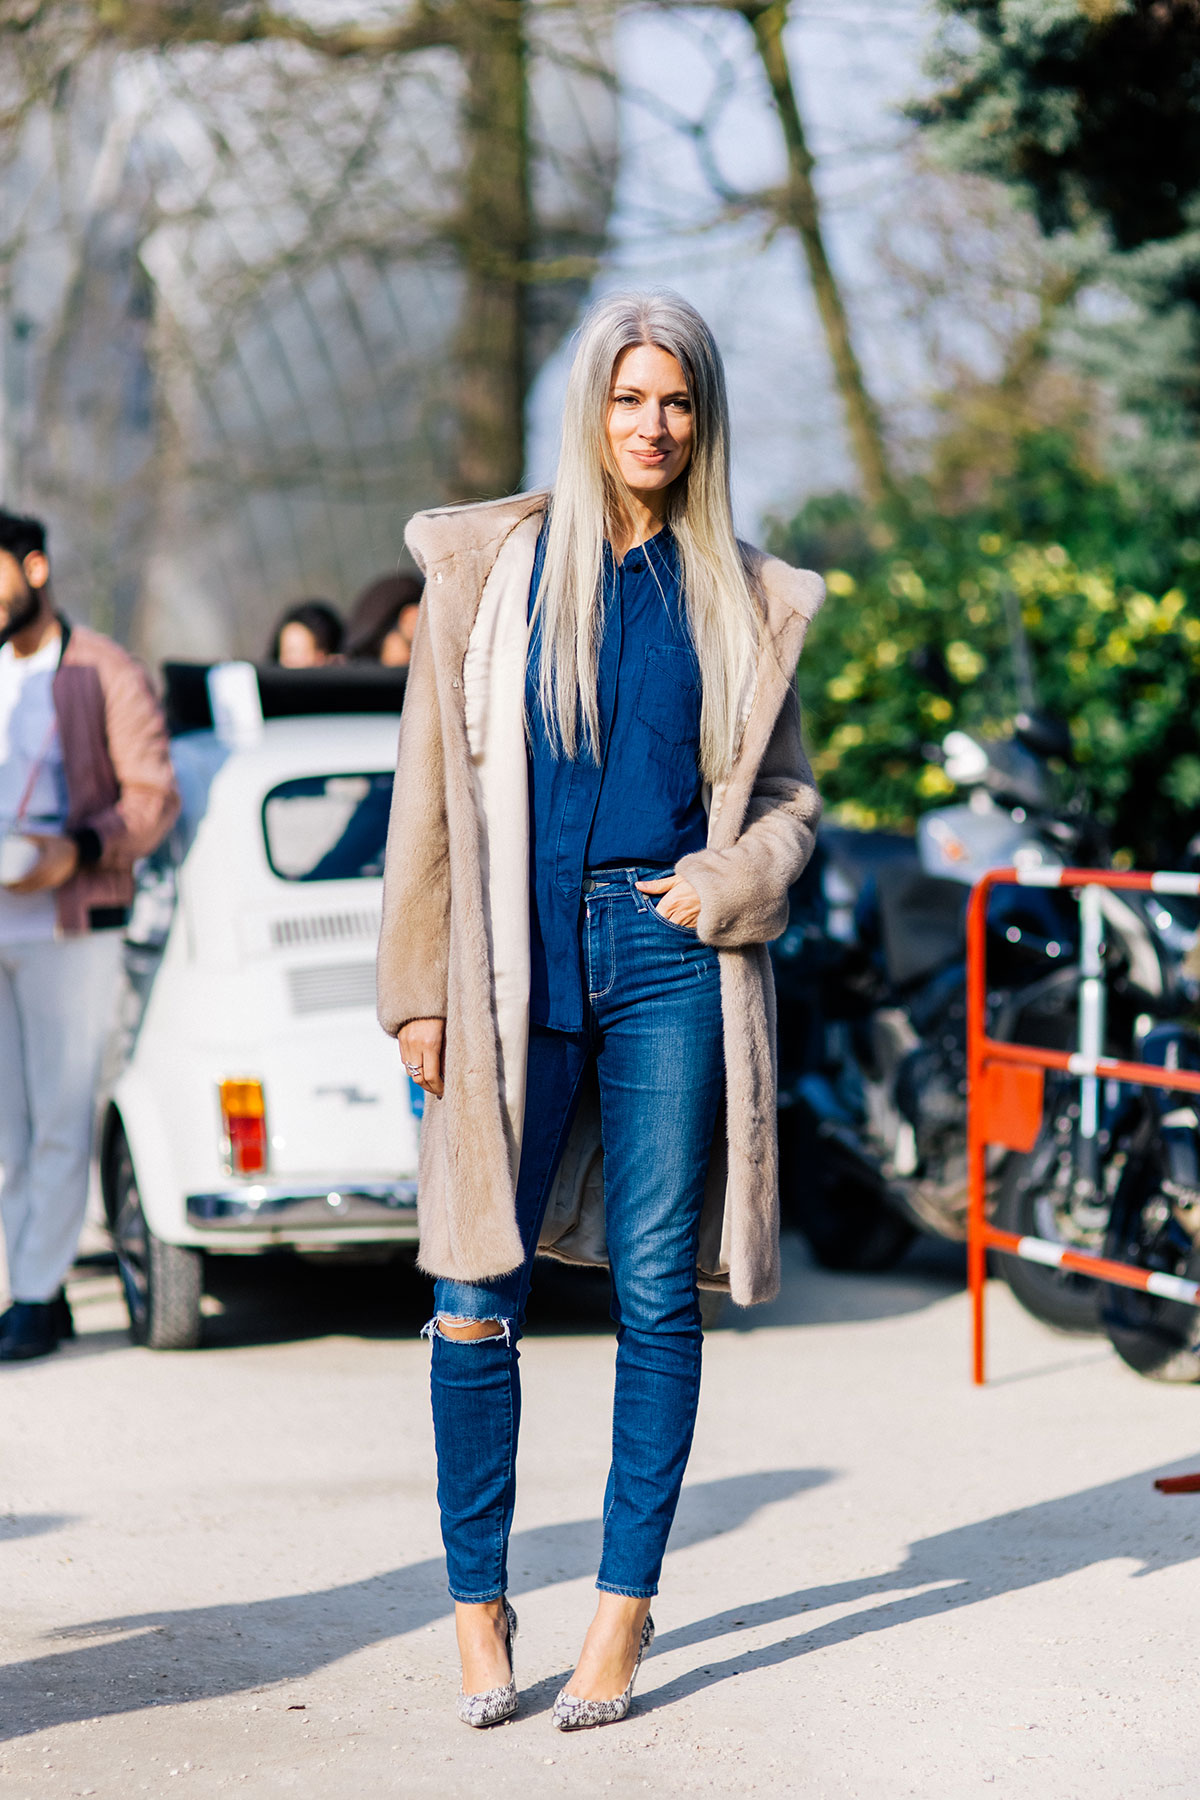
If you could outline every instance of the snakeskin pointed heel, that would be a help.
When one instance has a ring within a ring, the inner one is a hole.
[[[648,1615],[643,1628],[636,1661],[627,1687],[621,1696],[608,1700],[584,1700],[571,1695],[564,1686],[555,1700],[553,1711],[553,1724],[558,1730],[567,1731],[591,1728],[619,1721],[629,1712],[635,1681],[644,1655],[652,1643],[655,1631],[652,1617]]]
[[[460,1691],[456,1704],[457,1716],[464,1724],[482,1730],[514,1716],[518,1708],[518,1694],[514,1676],[511,1672],[508,1683],[477,1694],[468,1695]],[[507,1648],[512,1671],[514,1645],[518,1635],[518,1619],[506,1597],[503,1602],[507,1626]]]

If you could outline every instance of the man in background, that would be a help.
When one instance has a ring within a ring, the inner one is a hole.
[[[68,622],[53,605],[44,526],[37,520],[0,511],[0,1199],[12,1302],[0,1319],[0,1361],[20,1361],[47,1354],[74,1331],[63,1284],[73,1260],[85,1214],[96,1085],[117,994],[122,936],[133,894],[132,865],[159,844],[178,814],[178,800],[162,715],[141,667],[111,639]]]

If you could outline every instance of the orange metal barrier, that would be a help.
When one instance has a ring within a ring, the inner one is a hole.
[[[1200,1283],[1067,1249],[1052,1241],[1000,1231],[988,1222],[986,1207],[986,1151],[991,1144],[1022,1152],[1032,1149],[1041,1127],[1045,1070],[1062,1071],[1081,1078],[1081,1136],[1094,1136],[1098,1130],[1099,1081],[1110,1079],[1200,1094],[1200,1071],[1175,1070],[1102,1056],[1104,997],[1102,954],[1103,928],[1101,888],[1193,896],[1200,894],[1200,875],[1170,872],[1125,872],[1040,868],[990,870],[973,889],[967,914],[968,1197],[968,1271],[972,1308],[973,1381],[981,1386],[985,1379],[985,1303],[986,1257],[988,1248],[1195,1306],[1200,1304]],[[989,894],[1000,884],[1078,890],[1081,923],[1080,958],[1079,1049],[1071,1053],[991,1040],[986,1033],[986,919]]]

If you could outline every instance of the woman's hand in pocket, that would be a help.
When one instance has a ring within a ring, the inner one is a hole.
[[[650,895],[662,895],[656,909],[669,922],[686,929],[695,929],[699,918],[701,907],[700,897],[689,881],[677,875],[663,878],[641,881],[636,884],[638,891]]]
[[[445,1021],[439,1018],[410,1020],[398,1033],[400,1053],[412,1080],[434,1097],[441,1097],[444,1091],[443,1068]]]

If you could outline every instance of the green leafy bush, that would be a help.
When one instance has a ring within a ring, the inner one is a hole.
[[[1143,865],[1168,862],[1193,832],[1200,801],[1200,544],[1181,521],[1074,467],[1066,446],[1035,439],[1023,449],[1021,467],[985,511],[948,518],[918,492],[889,522],[872,521],[848,498],[819,499],[772,533],[772,547],[789,559],[820,568],[830,591],[802,657],[799,679],[811,752],[827,803],[845,822],[905,828],[954,790],[940,766],[922,753],[955,725],[991,736],[1006,734],[1020,705],[1014,646],[1014,615],[1020,615],[1040,706],[1068,721],[1087,803],[1110,825],[1115,845]],[[940,651],[951,678],[948,694],[922,676],[920,652]]]

